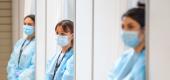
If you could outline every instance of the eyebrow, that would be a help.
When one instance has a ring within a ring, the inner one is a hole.
[[[130,22],[126,25],[131,26],[133,26],[133,24],[134,23]]]

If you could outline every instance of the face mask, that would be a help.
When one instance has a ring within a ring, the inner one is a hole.
[[[135,48],[139,43],[138,32],[132,31],[124,31],[122,35],[123,40],[124,44],[130,47]]]
[[[34,30],[33,26],[25,25],[24,24],[23,30],[25,34],[29,36],[33,34]]]
[[[58,35],[56,39],[57,44],[62,47],[63,47],[69,44],[69,40],[68,36],[60,36]]]

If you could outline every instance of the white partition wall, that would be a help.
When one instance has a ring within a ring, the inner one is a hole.
[[[93,18],[92,19],[93,14],[92,16],[93,10],[92,12],[93,8],[92,10],[93,6],[93,3],[92,5],[93,0],[76,0],[76,80],[93,80],[92,77],[92,54],[93,56],[92,49],[93,51],[92,44],[92,32],[93,24],[92,20]]]
[[[94,0],[94,41],[94,58],[93,56],[94,61],[93,72],[94,76],[93,80],[107,80],[108,74],[111,70],[115,61],[119,55],[122,51],[123,50],[123,46],[121,42],[122,42],[120,38],[121,38],[120,36],[121,28],[120,23],[121,19],[121,10],[123,10],[119,4],[124,4],[119,0]],[[126,4],[125,1],[124,3]]]
[[[46,0],[37,0],[36,3],[36,80],[45,80],[45,62],[46,46],[46,24],[47,26],[46,17]]]
[[[56,35],[55,37],[56,33],[55,32],[55,27],[57,23],[57,21],[58,23],[60,19],[61,21],[61,17],[59,17],[57,16],[63,13],[60,9],[61,3],[61,0],[47,0],[47,8],[46,6],[47,11],[46,14],[47,12],[46,17],[47,17],[46,20],[47,18],[47,23],[46,28],[47,26],[46,30],[47,36],[46,40],[47,38],[47,42],[46,49],[47,47],[46,59],[47,63],[49,59],[54,55],[57,48],[55,40]],[[58,5],[59,3],[60,5]]]
[[[149,0],[149,30],[148,28],[149,37],[148,42],[149,40],[149,47],[148,45],[149,51],[149,78],[150,76],[149,80],[170,80],[170,49],[170,45],[169,40],[170,42],[170,35],[169,37],[170,31],[170,0]]]
[[[36,0],[23,0],[24,2],[24,16],[31,14],[35,14],[35,7],[36,5],[35,4]]]

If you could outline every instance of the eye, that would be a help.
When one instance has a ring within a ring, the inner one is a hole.
[[[130,30],[134,29],[134,26],[130,24],[128,24],[128,30]]]
[[[60,34],[63,36],[66,34],[62,33]]]
[[[67,34],[65,33],[59,33],[57,32],[58,35],[65,36]]]

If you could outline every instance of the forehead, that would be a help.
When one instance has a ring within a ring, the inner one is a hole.
[[[124,17],[122,21],[123,24],[138,24],[135,20],[129,17]]]
[[[63,26],[57,26],[56,31],[57,32],[64,32],[63,28],[61,27]]]
[[[33,23],[33,20],[30,18],[28,17],[24,19],[24,22],[27,23]]]

